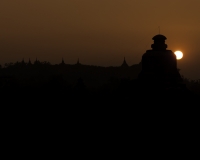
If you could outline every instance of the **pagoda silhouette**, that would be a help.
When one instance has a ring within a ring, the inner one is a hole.
[[[154,40],[154,44],[151,45],[152,50],[147,50],[146,53],[143,54],[142,59],[142,70],[140,74],[139,73],[139,78],[143,80],[163,81],[168,82],[181,81],[181,77],[178,71],[177,67],[177,63],[176,56],[171,50],[167,50],[167,44],[165,44],[165,40],[168,39],[163,35],[159,35],[161,34],[154,36],[152,39]]]
[[[163,35],[159,34],[153,37],[154,42],[151,46],[152,49],[147,51],[143,54],[141,62],[142,64],[142,69],[138,76],[138,78],[142,92],[155,92],[159,94],[162,92],[163,93],[177,94],[177,92],[184,93],[188,91],[185,85],[177,67],[177,62],[176,55],[171,50],[167,50],[168,45],[164,43],[167,38]]]

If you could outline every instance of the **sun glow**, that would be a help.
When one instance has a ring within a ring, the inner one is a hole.
[[[178,60],[182,59],[183,55],[184,54],[180,51],[175,51],[174,53],[176,56],[177,61]]]

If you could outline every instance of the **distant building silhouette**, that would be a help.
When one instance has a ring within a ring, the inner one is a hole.
[[[40,63],[37,59],[37,57],[34,63],[36,65]]]
[[[29,57],[28,65],[32,65],[30,58]]]
[[[76,64],[77,65],[81,65],[81,63],[79,61],[79,57]]]
[[[126,68],[130,66],[127,64],[127,63],[125,59],[125,58],[124,56],[124,60],[121,66],[121,67]]]
[[[148,50],[143,54],[141,64],[142,62],[142,69],[140,73],[139,74],[138,78],[142,84],[146,87],[163,89],[165,90],[170,89],[181,88],[185,85],[182,84],[182,78],[177,67],[177,62],[176,55],[171,50],[167,50],[167,45],[165,44],[165,40],[167,39],[164,35],[158,34],[153,37],[154,42],[151,46],[152,50]]]
[[[62,66],[66,65],[65,64],[63,57],[62,60],[60,64]]]
[[[24,57],[21,62],[23,64],[25,64]]]

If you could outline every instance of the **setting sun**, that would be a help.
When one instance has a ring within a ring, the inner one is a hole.
[[[178,60],[182,59],[183,55],[184,54],[180,51],[175,51],[174,53],[176,56],[177,61]]]

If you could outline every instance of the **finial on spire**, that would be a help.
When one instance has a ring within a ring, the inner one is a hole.
[[[127,64],[124,56],[124,60],[121,66],[122,67],[128,67],[128,64]]]

